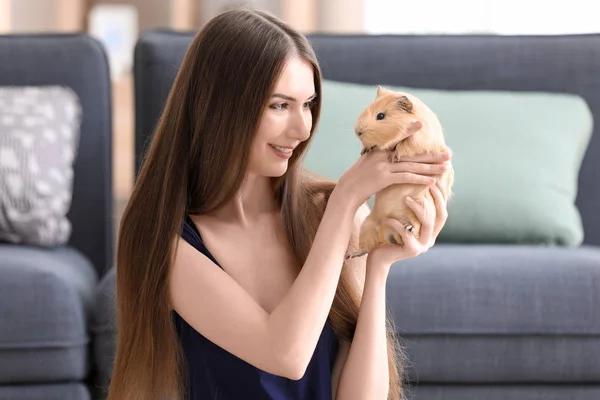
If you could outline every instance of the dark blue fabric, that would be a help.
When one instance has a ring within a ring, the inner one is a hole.
[[[188,370],[188,400],[206,400],[210,399],[227,400],[241,399],[254,400],[331,400],[331,373],[338,350],[338,340],[329,322],[325,325],[314,354],[304,376],[299,380],[295,381],[263,371],[242,360],[210,341],[194,329],[174,310],[173,314]],[[184,220],[181,237],[219,266],[216,260],[205,246],[196,227],[188,216]]]

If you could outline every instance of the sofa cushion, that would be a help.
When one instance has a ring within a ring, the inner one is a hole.
[[[588,400],[600,398],[600,385],[562,385],[558,384],[536,385],[490,385],[486,384],[476,385],[447,385],[425,384],[408,388],[407,393],[407,400],[521,400]]]
[[[0,249],[0,341],[0,384],[28,382],[46,382],[81,379],[87,375],[89,362],[88,345],[88,328],[97,276],[92,264],[74,249],[67,247],[49,249],[1,244]]]
[[[35,385],[0,386],[0,399],[6,400],[88,400],[92,398],[88,389],[83,383],[56,383],[55,384]]]
[[[600,377],[600,358],[596,357],[600,349],[600,320],[597,316],[600,303],[600,249],[585,246],[578,249],[521,245],[461,245],[439,244],[418,257],[396,263],[392,268],[388,280],[388,303],[400,336],[408,352],[414,379],[431,382],[538,381],[584,381]]]
[[[97,372],[95,385],[106,393],[112,372],[116,349],[116,300],[115,296],[116,280],[116,269],[114,266],[103,276],[96,288],[94,311],[90,329],[93,335],[93,354],[94,368]]]
[[[81,107],[77,95],[69,88],[57,86],[40,87],[29,86],[25,87],[0,87],[0,211],[0,240],[7,242],[48,246],[62,245],[68,241],[71,233],[71,224],[67,217],[72,198],[73,164],[76,156],[80,133]]]
[[[455,173],[454,197],[448,204],[449,218],[439,237],[439,242],[536,243],[575,246],[582,243],[583,229],[579,211],[575,204],[578,185],[578,173],[591,136],[593,122],[589,107],[583,99],[572,94],[498,91],[458,91],[412,88],[387,85],[388,89],[410,92],[420,98],[437,114],[446,133],[446,142],[452,150]],[[307,168],[335,180],[359,158],[361,145],[354,132],[354,125],[359,115],[375,98],[376,86],[323,81],[323,109],[317,132],[307,154],[305,164]]]
[[[409,379],[422,383],[457,383],[470,384],[493,383],[518,383],[523,384],[540,383],[559,383],[566,384],[594,382],[600,384],[600,362],[597,357],[600,352],[600,336],[507,334],[469,335],[438,334],[424,335],[404,334],[400,332],[400,341],[404,346],[410,361],[408,371]]]

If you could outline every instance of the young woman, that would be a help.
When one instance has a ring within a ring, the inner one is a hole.
[[[373,152],[358,159],[335,184],[311,177],[300,165],[319,118],[321,102],[321,75],[317,60],[306,38],[268,13],[235,9],[213,18],[193,41],[180,68],[121,223],[117,267],[118,331],[116,360],[109,392],[109,400],[307,399],[397,399],[401,397],[402,363],[386,313],[385,281],[392,263],[425,252],[434,242],[446,219],[445,201],[430,175],[442,172],[450,155],[430,154],[397,163],[388,162],[386,156]],[[403,235],[406,245],[382,247],[361,258],[345,261],[345,254],[356,249],[358,229],[368,210],[364,202],[375,192],[395,183],[419,183],[429,185],[437,203],[420,207],[409,203],[423,223],[423,235],[417,241],[396,221],[388,222]]]

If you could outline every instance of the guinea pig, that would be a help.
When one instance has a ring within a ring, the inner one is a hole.
[[[376,97],[358,117],[354,130],[362,144],[361,155],[371,151],[383,151],[388,153],[390,162],[398,162],[404,157],[431,152],[451,152],[445,142],[443,128],[435,113],[422,101],[408,93],[392,91],[378,85]],[[402,244],[402,237],[394,230],[382,221],[386,218],[392,218],[400,221],[408,231],[418,239],[420,235],[421,223],[411,209],[406,206],[405,199],[408,195],[423,206],[425,198],[434,201],[427,185],[409,184],[394,184],[375,194],[373,208],[361,227],[359,235],[359,250],[347,256],[347,258],[359,257],[368,253],[373,249],[383,244]],[[452,194],[452,187],[454,183],[454,171],[450,163],[448,170],[434,177],[442,184],[444,198],[448,200]]]

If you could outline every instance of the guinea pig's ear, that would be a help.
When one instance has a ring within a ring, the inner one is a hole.
[[[409,100],[407,96],[402,95],[397,98],[397,102],[399,109],[408,113],[411,113],[413,109],[413,105],[411,101]]]

